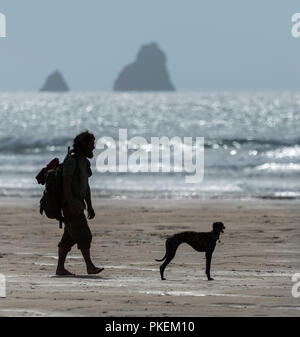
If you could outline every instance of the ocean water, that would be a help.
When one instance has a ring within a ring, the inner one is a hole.
[[[96,160],[101,151],[96,148],[92,161],[93,175],[90,182],[93,196],[119,198],[141,197],[162,198],[300,198],[300,92],[181,92],[177,93],[70,93],[58,94],[36,93],[0,93],[0,196],[18,196],[39,197],[44,188],[36,183],[35,177],[39,170],[56,156],[62,161],[75,135],[84,130],[92,131],[97,139],[104,136],[113,137],[117,142],[119,129],[127,129],[129,139],[135,136],[142,136],[150,142],[151,137],[204,137],[205,143],[204,158],[205,170],[203,183],[189,184],[185,182],[186,172],[178,173],[101,173],[97,171]]]

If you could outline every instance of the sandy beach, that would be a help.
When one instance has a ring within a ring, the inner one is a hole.
[[[293,284],[291,278],[293,274],[300,271],[300,216],[299,201],[256,200],[136,200],[98,199],[94,201],[96,217],[90,224],[93,234],[92,255],[96,264],[106,269],[99,275],[86,275],[85,265],[77,246],[73,248],[65,266],[77,277],[55,277],[57,258],[57,244],[62,233],[57,223],[38,214],[38,200],[2,199],[0,209],[0,272],[6,277],[6,298],[0,298],[0,316],[213,316],[300,316],[300,298],[294,298],[291,292]],[[205,275],[205,253],[198,253],[186,244],[180,246],[174,259],[165,271],[166,281],[160,281],[159,264],[155,259],[164,256],[165,238],[173,233],[186,230],[211,231],[211,224],[216,221],[223,221],[226,229],[213,255],[211,274],[216,280],[208,282]]]

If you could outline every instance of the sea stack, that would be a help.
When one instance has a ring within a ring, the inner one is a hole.
[[[69,88],[63,76],[59,71],[56,71],[51,74],[50,74],[46,80],[44,85],[40,90],[40,91],[45,92],[65,92],[69,91]]]
[[[170,80],[166,65],[166,58],[165,54],[156,43],[150,43],[141,47],[138,53],[136,61],[124,67],[124,68],[120,73],[114,84],[114,91],[176,91]]]

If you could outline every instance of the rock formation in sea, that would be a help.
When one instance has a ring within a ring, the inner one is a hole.
[[[69,91],[69,88],[63,76],[59,71],[56,71],[49,75],[40,91],[53,92],[65,92]]]
[[[166,58],[165,54],[156,43],[150,43],[141,47],[138,53],[137,58],[134,62],[124,67],[120,73],[114,84],[114,91],[176,91],[170,80],[166,65]]]

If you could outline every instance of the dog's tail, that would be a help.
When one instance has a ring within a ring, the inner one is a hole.
[[[161,259],[155,259],[155,261],[160,262],[166,259],[166,253],[165,256]]]

